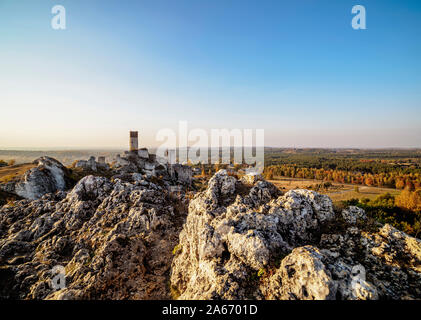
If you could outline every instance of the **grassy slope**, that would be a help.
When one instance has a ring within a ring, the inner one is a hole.
[[[35,165],[31,163],[27,163],[23,164],[20,164],[11,166],[1,167],[0,170],[0,183],[6,183],[14,179],[19,177],[32,168],[33,168],[37,165]]]

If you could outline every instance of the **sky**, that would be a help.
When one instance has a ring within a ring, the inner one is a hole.
[[[189,129],[265,129],[265,146],[282,147],[341,147],[346,148],[421,147],[421,1],[417,0],[272,0],[0,0],[0,148],[119,148],[128,146],[128,130],[139,130],[141,146],[159,146],[155,135],[163,128],[177,129],[180,121],[187,121]],[[364,5],[366,9],[367,30],[354,30],[351,25],[353,5]],[[66,8],[66,30],[55,30],[51,27],[52,9],[57,4]]]

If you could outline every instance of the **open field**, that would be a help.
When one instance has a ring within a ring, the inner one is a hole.
[[[357,199],[367,198],[371,200],[382,194],[389,193],[393,195],[397,195],[401,192],[395,189],[387,188],[369,187],[369,186],[345,184],[336,183],[332,183],[332,186],[327,189],[320,188],[322,189],[317,190],[319,193],[328,195],[332,200],[334,202],[344,201],[356,198]],[[316,190],[317,186],[325,182],[320,180],[307,179],[280,177],[275,177],[274,179],[269,181],[283,191],[286,191],[299,188]],[[358,192],[356,191],[356,187],[358,188]]]

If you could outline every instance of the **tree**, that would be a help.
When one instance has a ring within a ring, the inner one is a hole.
[[[395,185],[396,189],[404,189],[405,185],[405,183],[402,179],[398,179],[400,180],[397,180]]]
[[[368,186],[373,186],[374,184],[373,178],[370,176],[365,179],[365,184]]]
[[[401,192],[401,194],[397,196],[395,202],[398,207],[402,208],[416,212],[421,212],[421,190],[413,191],[411,191],[407,189],[406,189]]]
[[[410,191],[415,191],[415,187],[413,183],[409,180],[407,180],[405,185],[405,189],[406,189]]]
[[[265,173],[265,179],[268,180],[272,180],[274,175],[273,173],[273,169],[272,168],[268,169]]]

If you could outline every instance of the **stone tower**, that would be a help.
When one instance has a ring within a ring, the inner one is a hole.
[[[138,151],[138,131],[130,131],[130,146],[129,150],[132,151]]]
[[[166,153],[167,160],[168,164],[171,164],[172,165],[176,163],[176,150],[167,150]]]

